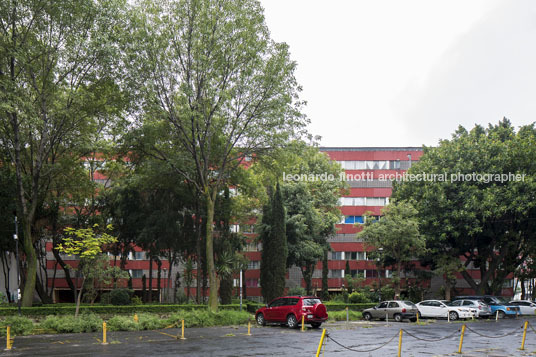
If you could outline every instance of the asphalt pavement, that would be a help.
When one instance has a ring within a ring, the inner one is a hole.
[[[185,340],[179,339],[181,331],[177,328],[161,330],[133,332],[107,332],[107,345],[102,345],[102,333],[44,335],[15,337],[12,350],[2,352],[2,356],[309,356],[315,356],[324,327],[328,333],[323,350],[323,356],[397,356],[399,337],[402,328],[402,341],[401,352],[402,356],[457,356],[463,322],[455,322],[424,320],[420,324],[405,322],[400,323],[380,321],[370,322],[363,321],[346,323],[342,322],[324,324],[321,329],[293,330],[276,325],[262,327],[252,326],[251,336],[247,336],[247,326],[199,328],[190,328],[185,330]],[[536,318],[520,318],[515,319],[467,321],[462,348],[462,356],[527,356],[536,354]],[[520,350],[525,319],[529,321],[524,351]]]

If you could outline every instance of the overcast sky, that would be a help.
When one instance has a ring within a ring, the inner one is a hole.
[[[459,124],[471,129],[476,124],[495,123],[506,115],[516,127],[536,121],[536,0],[451,0],[447,1],[423,0],[377,0],[260,0],[265,9],[266,21],[274,40],[288,43],[294,60],[298,63],[297,78],[303,87],[302,98],[308,102],[305,111],[311,121],[310,132],[322,136],[321,146],[405,146],[436,145],[441,138],[449,138]]]

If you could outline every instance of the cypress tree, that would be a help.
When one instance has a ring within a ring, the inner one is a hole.
[[[328,300],[329,296],[328,285],[328,275],[329,271],[328,262],[328,249],[324,249],[324,255],[322,265],[322,299],[327,300]]]
[[[279,184],[277,184],[275,193],[271,198],[269,204],[263,208],[263,218],[262,218],[260,239],[262,243],[261,266],[260,278],[262,294],[266,302],[284,294],[285,286],[286,268],[286,264],[288,252],[286,236],[286,219],[284,206]]]

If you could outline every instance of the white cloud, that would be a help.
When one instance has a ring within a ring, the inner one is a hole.
[[[531,121],[536,111],[534,97],[534,45],[534,6],[529,0],[517,1],[438,1],[420,0],[348,1],[262,0],[267,21],[274,40],[288,42],[294,60],[298,62],[297,78],[304,88],[303,97],[309,103],[306,112],[312,120],[311,133],[323,135],[322,146],[382,146],[435,144],[439,138],[448,138],[459,123],[470,127],[475,122],[489,123],[508,115],[516,125]]]

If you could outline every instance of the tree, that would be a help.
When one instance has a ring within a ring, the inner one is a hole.
[[[70,227],[65,229],[66,236],[61,244],[57,248],[60,252],[69,255],[77,255],[79,259],[76,269],[82,276],[82,280],[79,291],[76,298],[76,304],[75,317],[78,315],[85,279],[97,279],[96,266],[102,253],[102,246],[113,243],[118,239],[105,232],[101,232],[97,234],[98,225],[93,226],[95,227],[76,229]],[[111,225],[105,228],[111,230]]]
[[[408,173],[425,173],[430,176],[436,174],[446,175],[444,180],[408,181],[395,185],[393,196],[398,199],[413,199],[418,212],[420,230],[425,237],[430,254],[422,258],[422,263],[436,269],[437,262],[462,259],[462,263],[458,270],[476,294],[501,294],[504,279],[532,255],[535,242],[533,238],[536,227],[536,222],[533,218],[536,211],[536,181],[534,176],[536,171],[536,131],[532,125],[522,127],[516,132],[508,120],[504,119],[495,125],[489,125],[486,129],[477,125],[470,132],[460,126],[450,140],[441,140],[436,148],[424,148],[424,154]],[[474,267],[480,271],[479,277],[472,275],[470,271]]]
[[[161,126],[168,134],[166,141],[158,140],[152,147],[153,154],[168,162],[179,175],[193,184],[206,203],[205,237],[206,241],[206,260],[210,287],[209,310],[217,310],[217,279],[214,261],[213,237],[214,207],[218,192],[226,185],[231,173],[245,158],[260,155],[271,148],[280,147],[291,137],[299,136],[307,121],[300,112],[302,104],[298,99],[299,87],[294,77],[295,63],[289,59],[288,46],[270,40],[260,4],[252,0],[231,1],[183,0],[168,3],[165,7],[153,0],[140,3],[132,31],[135,40],[131,49],[133,64],[141,77],[135,81],[146,85],[140,89],[143,95],[145,124]],[[177,149],[169,157],[160,147],[170,145]]]
[[[82,142],[87,138],[86,134],[94,130],[97,118],[109,118],[118,113],[118,91],[109,68],[115,67],[114,60],[120,57],[111,43],[121,27],[119,18],[123,12],[120,1],[101,2],[82,0],[74,4],[68,1],[1,1],[0,9],[0,145],[7,154],[10,164],[15,168],[17,191],[17,213],[21,222],[21,236],[27,264],[25,284],[22,300],[22,306],[31,306],[35,289],[37,270],[37,260],[34,245],[36,238],[32,233],[37,211],[41,206],[51,178],[58,173],[55,164],[59,157],[77,155]]]
[[[370,247],[377,249],[382,248],[382,254],[383,259],[393,259],[396,272],[393,278],[395,285],[395,295],[400,297],[401,285],[401,275],[404,265],[417,257],[426,251],[425,246],[425,239],[419,232],[419,227],[417,217],[417,210],[413,207],[411,203],[400,201],[401,202],[392,203],[385,207],[382,211],[383,216],[377,220],[370,216],[366,216],[366,221],[363,226],[363,230],[357,234],[357,237],[362,239]]]
[[[270,302],[276,297],[284,295],[286,274],[286,264],[288,252],[286,233],[286,218],[280,186],[278,183],[276,189],[268,204],[263,211],[262,222],[260,228],[260,233],[259,238],[262,243],[260,278],[261,290],[265,301]]]

